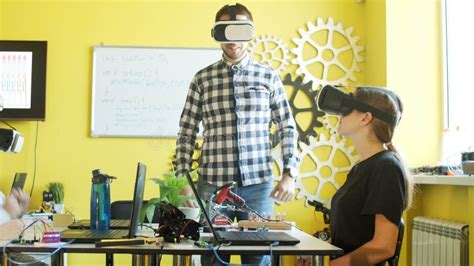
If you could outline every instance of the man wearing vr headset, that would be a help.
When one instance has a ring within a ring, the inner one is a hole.
[[[223,59],[199,71],[192,80],[181,117],[177,145],[177,176],[183,176],[185,172],[190,170],[196,135],[199,129],[199,123],[203,122],[204,132],[204,140],[200,158],[198,191],[204,200],[208,200],[218,187],[235,181],[238,185],[232,190],[244,199],[249,207],[268,216],[273,212],[274,199],[285,202],[291,200],[294,195],[296,171],[299,160],[296,146],[297,134],[296,127],[282,83],[277,73],[269,67],[253,61],[247,51],[247,44],[255,35],[251,12],[242,4],[224,6],[217,12],[214,27],[211,34],[220,45],[223,52]],[[276,124],[281,141],[284,165],[284,172],[281,180],[274,186],[272,171],[273,160],[271,156],[270,127],[271,121]],[[238,212],[228,212],[230,219],[248,219],[248,213]],[[260,263],[261,256],[242,258],[243,263]],[[182,194],[193,195],[190,187],[183,189]],[[186,205],[194,205],[190,201]]]
[[[413,183],[405,165],[392,142],[394,131],[400,119],[403,108],[401,101],[395,93],[384,88],[366,87],[358,87],[354,94],[347,94],[331,86],[326,86],[319,92],[317,104],[320,110],[341,116],[338,131],[341,135],[350,138],[361,159],[350,171],[344,184],[335,194],[332,199],[330,212],[332,244],[342,248],[346,255],[332,260],[330,265],[371,265],[382,263],[393,256],[396,248],[398,231],[398,227],[404,210],[410,206],[412,197]]]

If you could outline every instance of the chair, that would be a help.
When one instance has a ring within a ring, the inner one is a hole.
[[[397,243],[394,255],[390,258],[386,260],[389,266],[398,266],[399,259],[402,245],[403,241],[404,231],[404,221],[402,217],[401,219],[398,228],[399,229],[397,239]]]
[[[133,201],[129,200],[118,200],[120,201],[115,201],[111,203],[111,219],[118,220],[127,220],[131,218],[131,212],[132,206]],[[160,212],[159,209],[155,209],[155,212],[152,221],[152,223],[159,223]],[[147,201],[143,201],[143,205],[144,205],[148,202]],[[145,217],[145,222],[147,222],[147,220]]]

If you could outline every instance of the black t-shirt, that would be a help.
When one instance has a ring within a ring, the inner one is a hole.
[[[372,239],[374,234],[375,226],[375,214],[382,214],[393,223],[398,226],[405,206],[405,177],[402,164],[392,152],[388,151],[382,151],[359,163],[350,170],[345,183],[334,195],[331,202],[330,220],[331,230],[332,244],[343,249],[346,254],[356,249]]]

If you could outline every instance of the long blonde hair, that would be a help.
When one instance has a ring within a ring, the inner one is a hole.
[[[384,88],[374,87],[358,87],[354,94],[354,97],[356,101],[364,103],[373,107],[390,115],[396,116],[400,118],[403,111],[403,105],[399,97],[394,92]],[[387,149],[395,154],[402,164],[406,179],[405,182],[405,194],[406,196],[405,209],[409,208],[412,205],[414,185],[413,178],[407,166],[399,152],[392,142],[394,131],[396,127],[396,123],[391,124],[374,117],[372,124],[373,131],[378,140],[382,143],[386,145]]]

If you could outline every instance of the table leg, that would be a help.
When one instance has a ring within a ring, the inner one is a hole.
[[[112,266],[114,265],[114,261],[113,254],[111,253],[106,253],[106,266]]]
[[[313,256],[312,261],[312,266],[323,266],[324,264],[324,256]]]
[[[277,255],[273,255],[271,259],[272,259],[272,261],[271,265],[274,266],[279,266],[284,264],[281,262],[282,258],[282,256]]]
[[[52,262],[52,265],[63,266],[65,261],[64,255],[65,257],[65,253],[61,251],[60,251],[57,253],[51,258]]]
[[[191,266],[191,256],[181,255],[173,255],[173,266]]]

